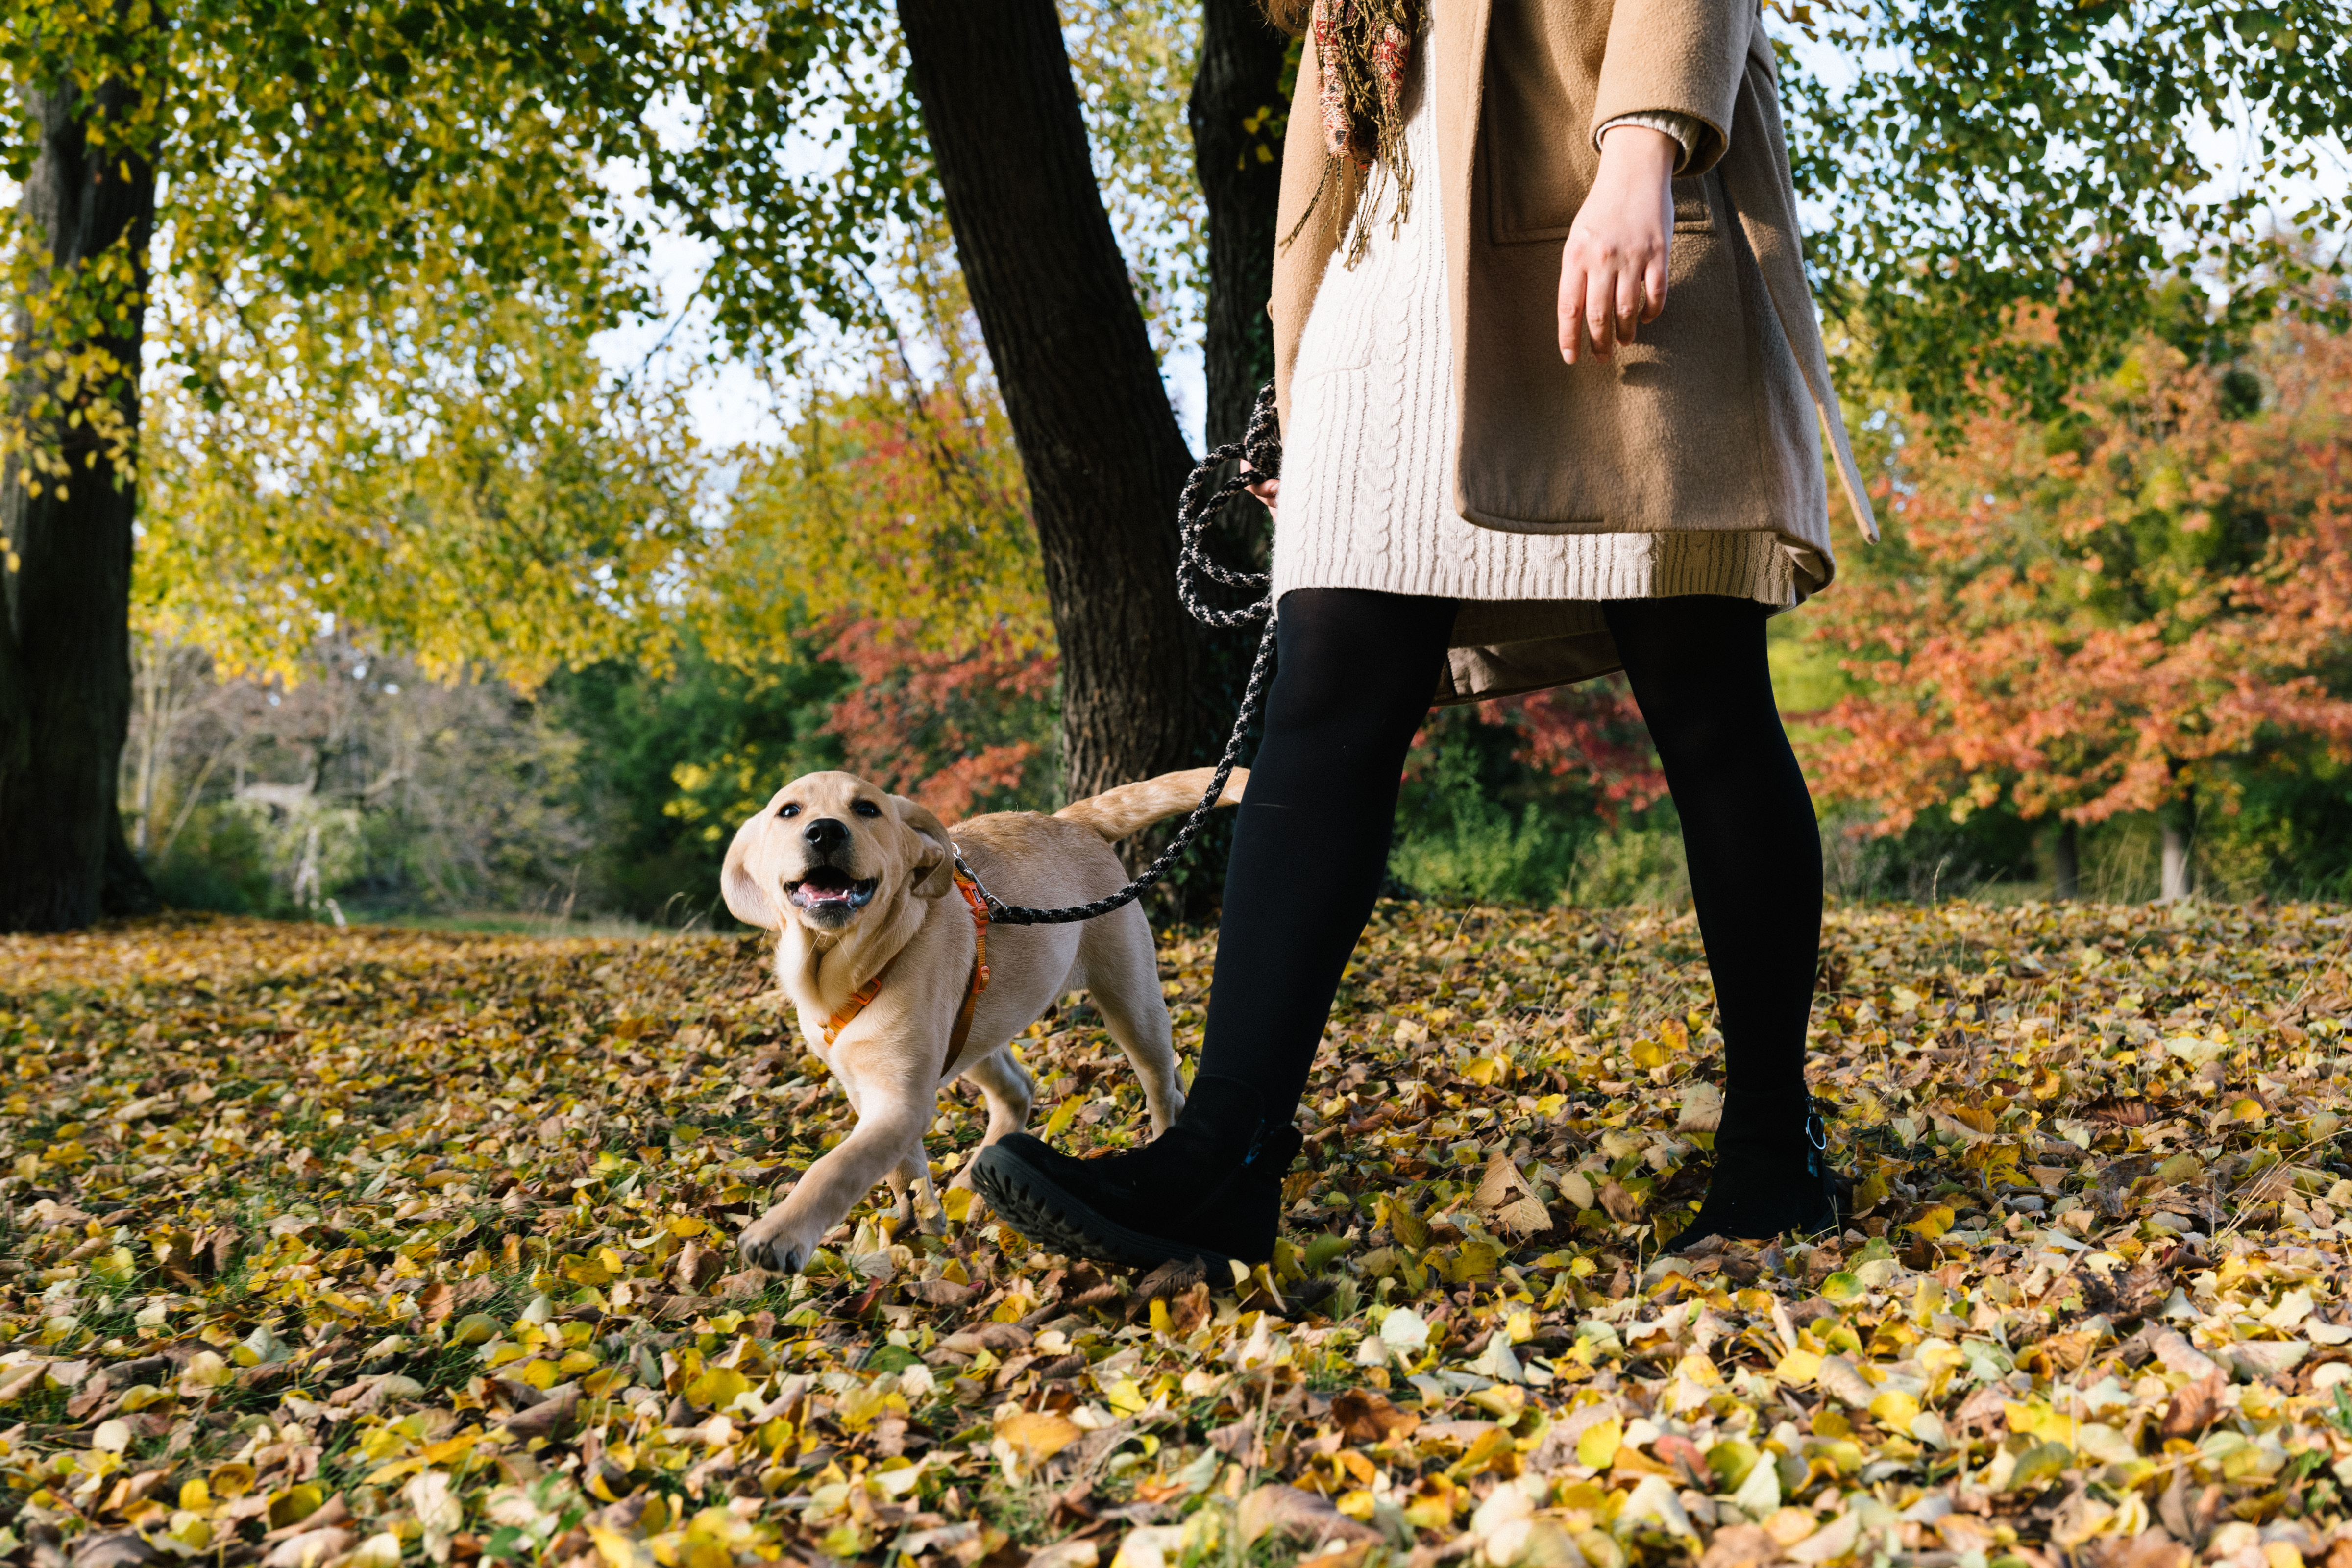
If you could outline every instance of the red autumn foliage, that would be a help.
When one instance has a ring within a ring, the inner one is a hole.
[[[1616,826],[1620,810],[1643,811],[1668,793],[1637,703],[1620,676],[1609,679],[1539,692],[1512,701],[1480,703],[1480,716],[1487,722],[1513,723],[1524,738],[1514,757],[1525,765],[1556,778],[1578,778],[1598,791],[1597,811],[1610,826]]]
[[[1041,731],[1036,708],[1050,698],[1055,677],[1055,656],[1024,645],[1011,632],[999,632],[965,649],[937,650],[916,646],[908,628],[862,617],[841,625],[822,656],[846,666],[859,684],[835,704],[823,729],[843,742],[845,767],[896,793],[907,795],[950,823],[971,812],[977,800],[1018,787],[1044,747],[1030,736]]]
[[[2267,389],[2259,413],[2242,406],[2247,383],[2150,342],[2116,380],[2081,393],[2072,426],[2044,428],[1996,410],[1973,420],[1951,452],[1910,448],[1887,503],[1896,521],[1887,546],[1864,554],[1823,605],[1816,636],[1845,650],[1841,665],[1864,687],[1821,717],[1843,737],[1817,751],[1809,769],[1822,793],[1874,806],[1874,832],[1895,833],[1935,809],[1958,818],[2005,800],[2020,816],[2087,822],[2158,807],[2200,788],[2229,795],[2229,765],[2292,739],[2316,741],[2339,759],[2352,751],[2347,653],[2352,628],[2352,341],[2298,325],[2271,327],[2253,362]]]

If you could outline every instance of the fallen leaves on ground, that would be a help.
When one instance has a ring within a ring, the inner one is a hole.
[[[687,1564],[863,1560],[900,1568],[1152,1568],[1209,1561],[1534,1564],[1906,1563],[1989,1568],[2352,1567],[2342,1491],[2352,1483],[2352,1170],[2341,1157],[2352,990],[2341,909],[1986,906],[1835,910],[1827,931],[1812,1068],[1859,1209],[1843,1236],[1658,1256],[1704,1189],[1721,1056],[1696,931],[1687,918],[1384,906],[1349,969],[1309,1094],[1279,1258],[1245,1277],[1101,1269],[1030,1247],[951,1190],[940,1236],[890,1233],[883,1207],[862,1208],[793,1279],[743,1268],[730,1237],[850,1124],[845,1102],[798,1042],[751,941],[546,942],[176,918],[0,945],[0,1148],[7,1226],[0,1268],[0,1553],[32,1563]],[[1143,1125],[1139,1090],[1093,1012],[1074,997],[1020,1042],[1050,1135],[1077,1149],[1130,1145]],[[1181,1044],[1197,1047],[1213,938],[1162,944]],[[981,1136],[976,1100],[946,1094],[929,1146],[946,1179]]]

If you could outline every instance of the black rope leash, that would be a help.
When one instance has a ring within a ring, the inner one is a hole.
[[[1192,470],[1181,494],[1179,514],[1181,546],[1177,584],[1181,601],[1194,618],[1212,626],[1229,627],[1264,617],[1265,622],[1234,727],[1207,791],[1156,859],[1118,892],[1080,906],[1045,909],[1006,905],[987,889],[956,850],[956,866],[985,901],[992,922],[1017,925],[1065,923],[1092,920],[1127,904],[1166,877],[1205,826],[1235,766],[1247,731],[1257,717],[1273,663],[1276,626],[1269,574],[1235,572],[1211,559],[1202,545],[1209,523],[1252,483],[1280,477],[1281,447],[1272,384],[1261,389],[1241,443],[1215,447]],[[1202,598],[1198,579],[1204,577],[1233,589],[1262,591],[1265,596],[1239,609],[1220,610]],[[1218,482],[1216,473],[1226,462],[1245,458],[1252,471]]]

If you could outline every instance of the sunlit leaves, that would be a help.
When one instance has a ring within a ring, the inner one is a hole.
[[[861,1206],[795,1281],[735,1269],[725,1239],[849,1125],[851,1113],[773,1001],[760,942],[545,942],[226,921],[157,922],[0,946],[0,1170],[14,1222],[0,1275],[12,1540],[128,1533],[233,1556],[293,1542],[389,1565],[443,1537],[504,1560],[895,1562],[894,1546],[1176,1554],[1250,1538],[1382,1537],[1356,1553],[1477,1548],[1486,1562],[1870,1561],[1899,1552],[2178,1555],[2174,1542],[2321,1560],[2345,1513],[2335,1466],[2352,1463],[2350,1173],[2333,1142],[2352,1089],[2352,962],[2340,908],[1989,908],[1832,910],[1810,1068],[1861,1195],[1844,1237],[1657,1258],[1697,1191],[1712,1134],[1688,1109],[1721,1067],[1696,932],[1686,916],[1383,906],[1354,958],[1301,1114],[1309,1150],[1285,1184],[1286,1237],[1272,1265],[1233,1277],[1095,1269],[1027,1247],[958,1191],[931,1237]],[[1016,1042],[1067,1148],[1126,1147],[1144,1130],[1132,1075],[1092,1010],[1073,1004]],[[1214,937],[1164,936],[1160,957],[1181,1047],[1197,1047]],[[982,1108],[950,1090],[926,1141],[944,1181],[979,1142]]]
[[[2229,405],[2230,377],[2150,339],[2113,379],[2083,389],[2069,418],[2049,426],[2000,414],[1975,416],[1949,453],[1919,440],[1903,447],[1888,553],[1864,555],[1822,606],[1816,637],[1837,647],[1864,689],[1826,716],[1839,733],[1821,748],[1816,776],[1828,791],[1876,807],[1881,830],[1897,831],[1928,810],[1964,816],[2002,803],[2028,817],[2060,815],[2084,824],[2162,805],[2193,789],[2226,800],[2237,764],[2305,742],[2352,757],[2352,694],[2344,685],[2341,653],[2352,630],[2352,533],[2347,533],[2347,467],[2352,467],[2352,345],[2327,331],[2284,323],[2267,331],[2246,363],[2269,391],[2269,405],[2249,416]]]
[[[672,396],[614,384],[573,329],[527,304],[472,305],[419,288],[398,312],[414,330],[382,337],[351,320],[354,300],[332,296],[265,323],[212,364],[218,391],[209,397],[166,386],[151,398],[149,504],[138,587],[142,617],[210,647],[226,662],[295,678],[314,639],[337,626],[362,626],[410,650],[431,676],[491,671],[528,690],[557,668],[614,657],[660,663],[673,634],[662,597],[703,543],[693,515],[702,458]]]
[[[1932,0],[1927,4],[1853,0],[1830,5],[1780,5],[1781,31],[1808,37],[1807,48],[1781,51],[1797,184],[1828,208],[1808,241],[1833,307],[1850,315],[1868,373],[1942,427],[1998,388],[2045,416],[2087,375],[2105,374],[2153,315],[2151,285],[2165,276],[2199,273],[2221,287],[2223,331],[2264,319],[2287,299],[2338,319],[2342,306],[2311,286],[2343,265],[2331,242],[2352,216],[2327,141],[2352,125],[2352,32],[2341,0],[2260,5],[2244,0]],[[2055,325],[2054,336],[2015,330],[2037,321]]]

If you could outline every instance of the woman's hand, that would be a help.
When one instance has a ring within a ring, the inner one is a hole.
[[[1655,320],[1665,303],[1673,220],[1671,180],[1681,149],[1672,137],[1645,126],[1622,124],[1611,128],[1603,137],[1598,174],[1565,242],[1558,301],[1559,343],[1565,361],[1573,365],[1589,338],[1593,356],[1606,362],[1617,344],[1633,342],[1637,324]]]
[[[1280,480],[1276,478],[1261,479],[1247,486],[1248,492],[1260,501],[1271,515],[1276,514]],[[1244,475],[1256,472],[1245,457],[1240,460],[1240,472]]]

